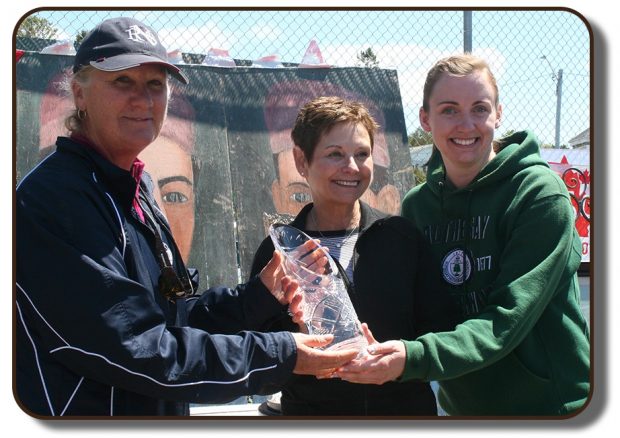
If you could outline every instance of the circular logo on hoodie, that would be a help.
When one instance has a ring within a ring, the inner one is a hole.
[[[455,285],[461,285],[470,278],[472,262],[468,254],[463,249],[454,249],[447,254],[443,259],[442,264],[442,272],[444,280],[450,284]]]

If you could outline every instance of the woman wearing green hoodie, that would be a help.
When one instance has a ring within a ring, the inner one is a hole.
[[[425,334],[414,340],[391,341],[370,345],[371,354],[340,369],[337,375],[352,382],[380,384],[387,381],[439,380],[439,402],[449,415],[506,416],[537,416],[574,414],[583,407],[590,393],[590,355],[588,326],[580,310],[577,270],[581,260],[580,244],[574,225],[573,211],[566,187],[540,156],[538,139],[531,133],[524,130],[494,143],[494,132],[500,123],[502,112],[495,79],[486,62],[472,55],[459,55],[440,60],[428,73],[420,116],[421,126],[433,135],[435,149],[428,166],[427,182],[412,189],[403,200],[402,214],[413,220],[431,244],[434,270],[427,274],[440,276],[444,285],[461,307],[462,321],[451,331]]]

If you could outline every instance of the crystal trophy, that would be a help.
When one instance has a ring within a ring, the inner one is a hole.
[[[349,296],[346,284],[342,276],[347,274],[341,273],[332,257],[327,253],[328,264],[320,269],[312,264],[312,260],[308,256],[312,251],[305,250],[304,243],[313,239],[296,228],[288,225],[276,223],[270,226],[269,233],[275,247],[284,257],[283,267],[286,274],[295,279],[298,283],[303,295],[302,305],[303,321],[307,328],[309,334],[315,334],[319,335],[330,334],[334,335],[334,340],[323,349],[327,350],[356,349],[361,352],[368,344]]]

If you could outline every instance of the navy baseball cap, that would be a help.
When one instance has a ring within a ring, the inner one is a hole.
[[[123,70],[145,64],[159,64],[165,67],[173,77],[186,85],[189,81],[187,76],[176,66],[168,62],[166,49],[161,43],[155,31],[139,21],[132,18],[121,17],[109,19],[102,22],[86,35],[77,51],[74,62],[73,73],[77,72],[83,66],[90,65],[99,70],[111,72]]]

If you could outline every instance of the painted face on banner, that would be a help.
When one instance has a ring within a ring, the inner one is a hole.
[[[151,176],[155,185],[154,194],[159,206],[163,209],[171,228],[173,235],[181,253],[183,260],[187,262],[190,253],[195,222],[195,211],[194,180],[191,155],[187,152],[177,143],[168,137],[161,135],[148,147],[138,157],[145,162],[145,169]]]
[[[284,150],[277,155],[278,177],[272,184],[272,196],[277,213],[295,215],[300,211],[303,206],[312,201],[310,189],[305,179],[300,175],[295,166],[292,145],[291,148]]]
[[[162,134],[139,155],[155,184],[155,199],[169,221],[173,235],[181,253],[183,260],[187,262],[190,255],[195,221],[195,202],[192,160],[190,152],[192,145],[181,145],[165,133],[170,131],[183,132],[184,142],[193,142],[194,138],[187,130],[191,123],[169,115],[162,128]],[[75,107],[72,97],[60,91],[59,83],[65,80],[67,73],[63,72],[53,78],[42,97],[40,107],[40,121],[39,146],[41,158],[52,151],[57,137],[70,135],[63,122]]]

